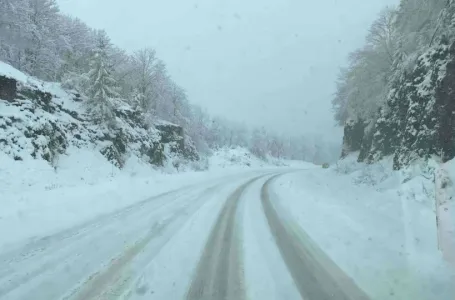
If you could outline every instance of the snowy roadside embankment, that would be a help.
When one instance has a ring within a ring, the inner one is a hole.
[[[0,212],[0,247],[20,242],[33,237],[40,237],[57,232],[107,213],[112,212],[159,194],[193,184],[216,182],[226,177],[244,174],[263,173],[281,168],[267,163],[247,166],[226,161],[221,154],[215,153],[208,171],[200,172],[190,171],[179,173],[174,169],[168,169],[169,173],[165,173],[163,169],[155,169],[132,155],[128,161],[122,170],[112,166],[98,151],[70,148],[67,155],[60,156],[58,168],[54,169],[46,160],[34,159],[16,161],[0,151],[0,204],[2,208]],[[304,163],[298,164],[290,162],[300,168]]]
[[[432,166],[410,168],[405,172],[391,172],[391,166],[378,164],[370,166],[351,164],[346,161],[336,168],[305,171],[286,175],[278,179],[273,186],[279,203],[285,210],[338,265],[343,269],[374,299],[452,299],[454,274],[438,250],[436,221],[434,205],[434,181],[426,173]]]

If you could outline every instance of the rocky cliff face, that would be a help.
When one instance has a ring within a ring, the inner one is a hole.
[[[171,123],[159,122],[155,125],[149,125],[140,115],[127,105],[118,106],[116,110],[116,119],[113,126],[101,127],[90,122],[84,112],[83,101],[80,94],[64,91],[59,84],[41,82],[32,78],[25,80],[26,76],[21,74],[20,78],[10,75],[0,73],[0,150],[17,160],[23,160],[27,155],[37,159],[44,159],[53,165],[57,165],[59,155],[64,155],[70,147],[81,148],[85,147],[95,149],[101,153],[110,161],[119,168],[123,167],[129,155],[135,155],[146,162],[160,167],[169,159],[176,159],[180,162],[198,160],[199,156],[191,140],[185,135],[182,127]]]
[[[344,150],[343,155],[355,151],[360,151],[359,160],[370,163],[380,160],[385,156],[394,155],[394,168],[399,169],[407,165],[417,158],[428,158],[434,155],[441,157],[444,162],[455,157],[455,43],[449,43],[442,39],[439,44],[434,46],[419,57],[415,67],[409,72],[404,71],[392,82],[389,94],[385,103],[378,112],[375,119],[370,124],[366,124],[362,121],[350,121],[345,125]]]

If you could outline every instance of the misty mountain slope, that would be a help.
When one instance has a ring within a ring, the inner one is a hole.
[[[125,102],[115,108],[115,126],[98,125],[91,121],[86,114],[82,96],[77,93],[67,92],[61,88],[59,84],[43,82],[23,74],[4,63],[0,63],[0,150],[16,160],[25,160],[31,157],[37,159],[44,159],[57,168],[59,156],[67,154],[69,148],[79,148],[92,149],[99,152],[109,161],[117,167],[123,167],[129,156],[135,156],[147,163],[158,166],[163,166],[166,160],[197,161],[199,156],[192,142],[180,126],[167,122],[159,121],[149,126],[142,117]]]

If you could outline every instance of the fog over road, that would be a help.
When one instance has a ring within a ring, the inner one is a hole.
[[[24,299],[45,300],[62,299],[75,300],[104,299],[186,299],[190,300],[261,299],[368,299],[365,293],[338,267],[323,252],[292,220],[273,199],[280,196],[273,192],[274,179],[279,172],[246,173],[179,189],[151,198],[116,212],[99,217],[91,221],[51,236],[37,238],[22,245],[0,250],[0,299]]]

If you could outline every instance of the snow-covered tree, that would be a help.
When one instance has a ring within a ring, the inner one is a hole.
[[[410,55],[418,49],[420,49],[420,53],[430,46],[431,41],[438,26],[436,26],[439,15],[444,8],[448,5],[449,1],[445,0],[401,0],[397,15],[397,23],[396,25],[401,34],[402,44],[401,42],[402,50],[406,55]]]
[[[65,88],[81,91],[86,89],[85,85],[88,81],[86,75],[90,69],[90,62],[92,51],[96,46],[96,37],[94,31],[91,29],[84,23],[78,19],[66,16],[62,16],[61,19],[62,37],[67,47],[61,47],[59,53],[62,62],[60,68],[57,73],[57,80],[61,81]]]
[[[140,103],[142,110],[147,111],[151,110],[153,106],[152,102],[153,98],[152,93],[154,76],[154,71],[157,58],[156,57],[156,51],[150,48],[145,48],[134,53],[132,61],[134,72],[133,78],[134,82],[135,89],[140,95],[141,102]]]
[[[440,156],[443,162],[455,156],[453,126],[454,106],[449,99],[453,99],[453,91],[450,87],[455,76],[453,65],[455,58],[454,48],[455,38],[455,0],[402,0],[397,10],[385,10],[372,25],[365,46],[351,54],[349,67],[342,71],[333,102],[336,120],[340,123],[345,122],[344,154],[360,150],[359,160],[370,162],[376,161],[387,155],[394,155],[394,167],[398,169],[407,165],[417,158],[428,158],[432,156]]]
[[[165,106],[166,102],[170,101],[169,97],[170,83],[171,81],[167,71],[165,63],[161,60],[157,60],[153,67],[152,82],[150,104],[150,108],[157,116],[161,113],[158,109],[161,107]]]
[[[396,12],[395,10],[388,8],[381,12],[377,20],[372,24],[366,39],[366,45],[362,48],[350,54],[349,59],[349,67],[341,70],[337,84],[337,90],[333,102],[335,110],[335,117],[338,123],[343,124],[349,119],[360,120],[369,120],[374,116],[379,108],[384,102],[387,94],[388,84],[395,69],[395,56],[399,43],[399,38],[395,28]]]
[[[269,153],[268,144],[267,132],[263,126],[262,128],[253,130],[251,137],[251,140],[250,151],[257,156],[261,158],[265,158]]]
[[[171,82],[169,86],[170,91],[169,96],[170,94],[170,99],[168,107],[166,111],[170,116],[171,121],[177,124],[183,124],[184,118],[182,114],[182,107],[186,101],[187,100],[187,96],[185,90],[178,86],[175,82]]]
[[[0,59],[7,62],[17,68],[21,68],[20,60],[23,59],[24,54],[24,50],[29,43],[30,37],[33,27],[28,17],[30,14],[30,4],[28,0],[0,0]]]
[[[33,26],[31,43],[27,47],[25,52],[26,60],[24,67],[27,72],[31,74],[47,80],[55,80],[57,76],[57,72],[62,62],[58,53],[59,47],[63,46],[61,31],[61,27],[60,16],[58,6],[55,0],[30,0],[30,13],[29,17]]]
[[[87,94],[89,98],[86,104],[88,113],[98,122],[106,122],[110,123],[115,120],[114,110],[116,101],[120,98],[120,96],[117,90],[116,81],[112,76],[113,68],[109,59],[109,52],[111,45],[110,40],[104,31],[99,31],[97,35],[97,46],[94,52],[91,62],[91,68],[88,74],[89,80]]]

